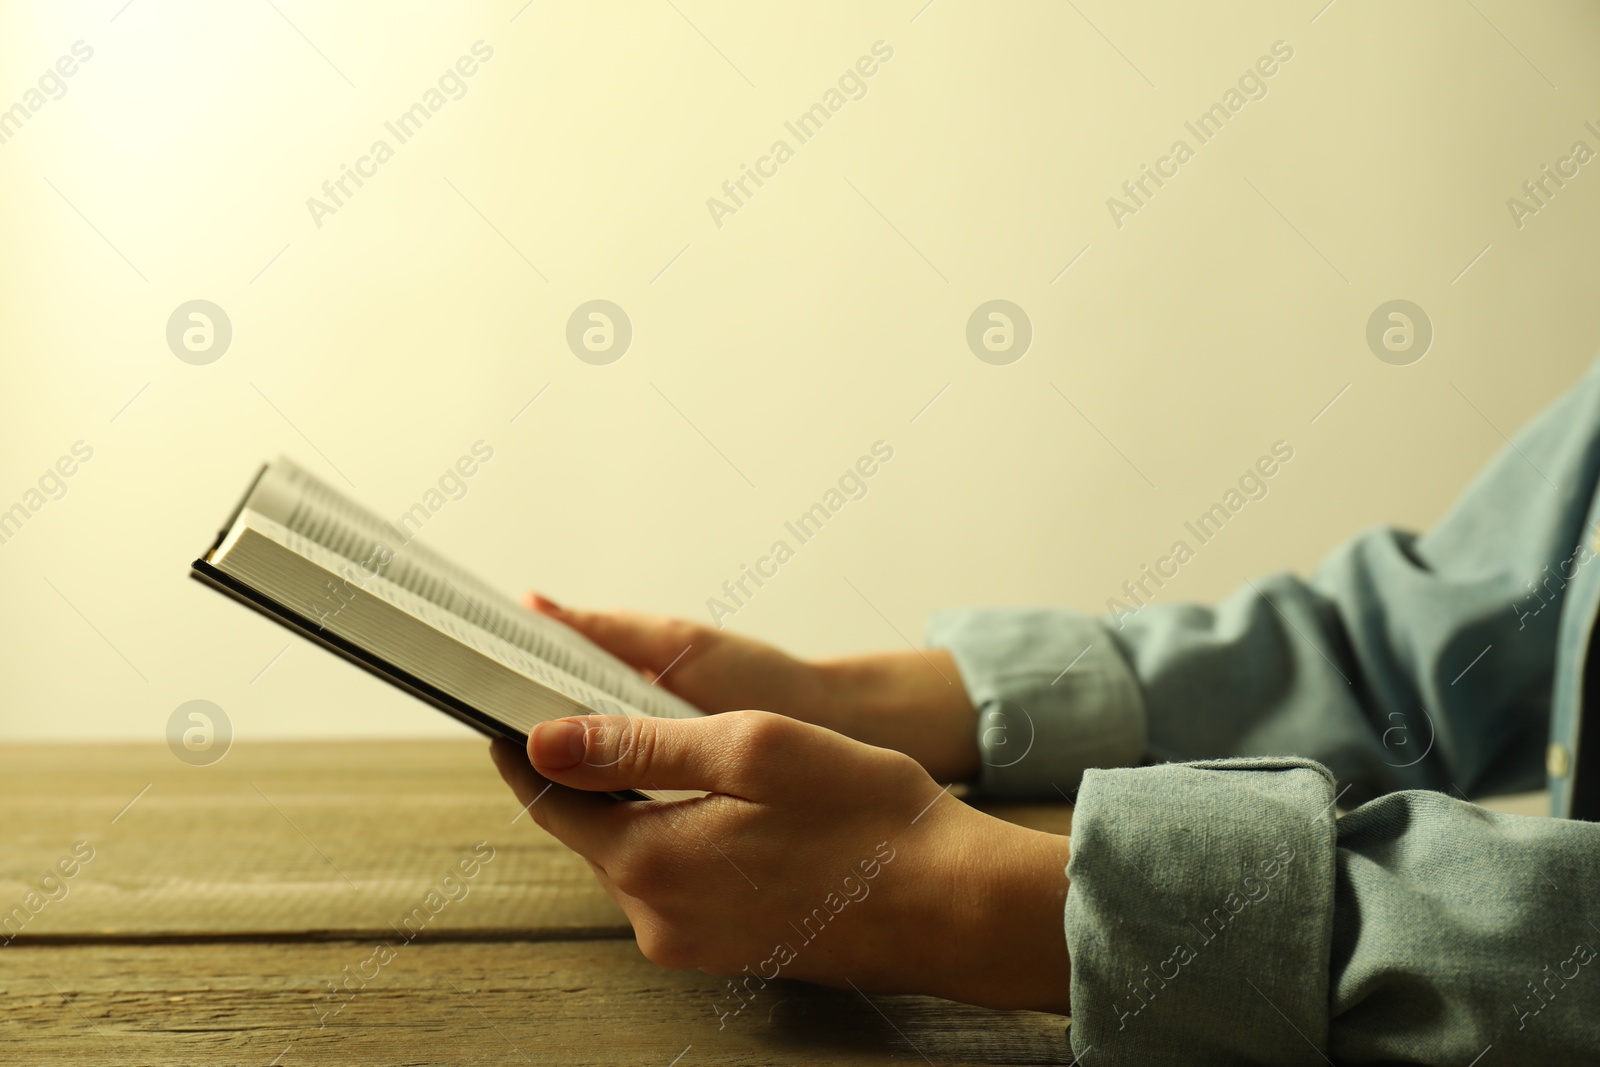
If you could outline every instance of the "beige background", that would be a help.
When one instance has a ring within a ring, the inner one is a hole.
[[[79,39],[95,54],[0,150],[3,412],[0,422],[0,509],[14,503],[80,438],[95,455],[0,551],[5,622],[0,737],[159,738],[178,703],[204,697],[227,710],[237,736],[459,733],[463,728],[188,580],[185,573],[261,459],[286,452],[396,517],[480,438],[495,456],[422,535],[509,590],[535,586],[564,601],[706,616],[706,602],[879,438],[896,456],[731,624],[814,656],[904,645],[939,606],[1049,602],[1098,609],[1278,439],[1296,458],[1162,593],[1162,599],[1213,599],[1259,572],[1312,566],[1332,545],[1374,522],[1427,527],[1507,435],[1577,376],[1596,352],[1600,163],[1591,164],[1519,231],[1505,200],[1600,122],[1600,11],[1589,3],[1067,3],[723,4],[702,0],[382,6],[116,0],[85,5],[7,5],[0,17],[0,107],[10,107]],[[1138,214],[1116,228],[1105,203],[1281,39],[1295,56]],[[881,39],[895,57],[720,230],[705,203]],[[495,56],[320,229],[305,204],[480,39]],[[1363,340],[1368,314],[1393,297],[1420,303],[1437,330],[1431,351],[1410,367],[1380,363]],[[592,367],[566,349],[565,322],[577,304],[599,296],[625,307],[636,335],[620,362]],[[983,364],[965,346],[968,314],[997,296],[1024,307],[1036,332],[1030,351],[1009,367]],[[164,340],[169,315],[196,297],[226,309],[235,338],[214,364],[181,363]]]

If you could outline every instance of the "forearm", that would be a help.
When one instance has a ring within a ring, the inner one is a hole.
[[[977,714],[950,654],[941,648],[844,658],[814,663],[846,734],[865,743],[901,751],[917,760],[934,778],[942,782],[965,781],[975,776],[979,768]]]

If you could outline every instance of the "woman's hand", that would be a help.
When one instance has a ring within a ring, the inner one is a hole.
[[[529,593],[526,606],[572,628],[667,689],[709,714],[747,708],[778,708],[788,715],[873,745],[892,748],[912,756],[940,781],[962,781],[978,773],[977,716],[950,655],[942,650],[908,651],[814,663],[797,659],[767,644],[698,623],[631,612],[589,612],[564,608],[538,594]]]
[[[742,710],[691,720],[589,715],[539,725],[526,752],[497,740],[492,749],[498,769],[537,823],[587,860],[601,884],[626,912],[644,955],[666,968],[694,968],[733,979],[722,1014],[733,1014],[777,976],[872,992],[924,993],[992,1007],[1067,1011],[1069,970],[1063,925],[1068,839],[996,820],[952,798],[912,759],[784,716]],[[690,800],[623,802],[581,792],[629,788],[707,790],[710,795]],[[573,789],[547,789],[547,779]]]

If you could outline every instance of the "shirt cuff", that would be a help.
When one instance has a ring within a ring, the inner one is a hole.
[[[979,776],[972,784],[973,794],[1006,799],[1056,799],[1073,793],[1087,767],[1125,767],[1139,762],[1146,752],[1146,715],[1140,688],[1130,666],[1105,626],[1088,615],[1065,609],[981,609],[934,613],[926,630],[926,644],[950,651],[978,715]]]
[[[1194,1062],[1324,1065],[1329,1031],[1329,967],[1334,905],[1336,841],[1333,777],[1316,762],[1289,758],[1223,760],[1087,773],[1074,815],[1065,929],[1071,963],[1072,1047],[1079,1062],[1100,1065]]]

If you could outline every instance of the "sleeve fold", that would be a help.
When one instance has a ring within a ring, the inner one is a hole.
[[[1074,818],[1064,930],[1071,959],[1072,1045],[1079,1062],[1094,1066],[1177,1062],[1242,1064],[1525,1063],[1562,1067],[1600,1063],[1600,915],[1592,903],[1600,875],[1600,824],[1499,814],[1430,790],[1401,791],[1372,801],[1335,821],[1333,779],[1325,768],[1306,760],[1262,758],[1087,772]]]
[[[1078,1061],[1098,1066],[1160,1063],[1323,1065],[1328,1041],[1329,956],[1334,912],[1334,793],[1330,773],[1315,763],[1296,759],[1241,759],[1092,772],[1085,775],[1074,817],[1065,928],[1071,962],[1072,1044]]]
[[[982,609],[936,612],[927,627],[927,644],[950,650],[978,714],[978,741],[982,768],[973,785],[974,794],[997,798],[1056,798],[1074,793],[1086,768],[1127,766],[1138,762],[1146,750],[1144,705],[1131,669],[1103,624],[1088,615],[1065,609]]]

